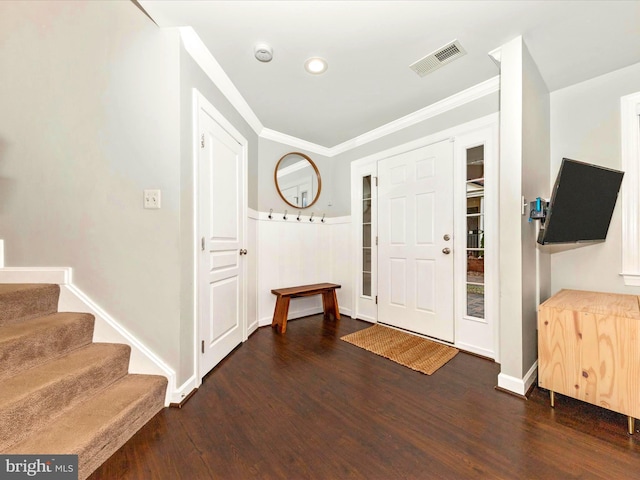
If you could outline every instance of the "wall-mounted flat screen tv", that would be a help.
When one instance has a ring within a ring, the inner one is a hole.
[[[604,241],[606,237],[622,180],[623,172],[570,159],[564,158],[555,182],[545,221],[538,235],[538,243],[545,245],[549,244]]]

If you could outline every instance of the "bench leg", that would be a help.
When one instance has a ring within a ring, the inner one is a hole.
[[[276,302],[272,324],[272,328],[276,328],[279,333],[284,334],[286,331],[286,327],[290,297],[286,296],[278,296]]]
[[[322,292],[323,306],[323,311],[325,316],[332,314],[336,320],[340,320],[340,315],[338,306],[337,297],[335,289],[334,290],[326,291]]]

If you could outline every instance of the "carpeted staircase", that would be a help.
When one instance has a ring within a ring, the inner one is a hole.
[[[167,382],[166,378],[159,376],[128,374],[130,346],[117,344],[92,343],[94,319],[90,314],[57,312],[59,286],[47,284],[0,284],[0,454],[79,454],[79,479],[85,479],[163,407]]]

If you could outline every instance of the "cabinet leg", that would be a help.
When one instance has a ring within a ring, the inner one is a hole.
[[[555,406],[555,393],[554,391],[550,391],[550,405],[553,409]]]
[[[628,431],[630,435],[633,435],[635,428],[635,418],[630,416],[628,416]]]

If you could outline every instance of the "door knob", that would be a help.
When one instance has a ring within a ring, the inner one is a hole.
[[[241,254],[239,255],[246,255],[248,253],[247,250],[248,249],[240,249],[239,253]]]
[[[450,254],[451,251],[450,248],[443,248],[442,252],[445,254],[448,254],[446,255]]]

